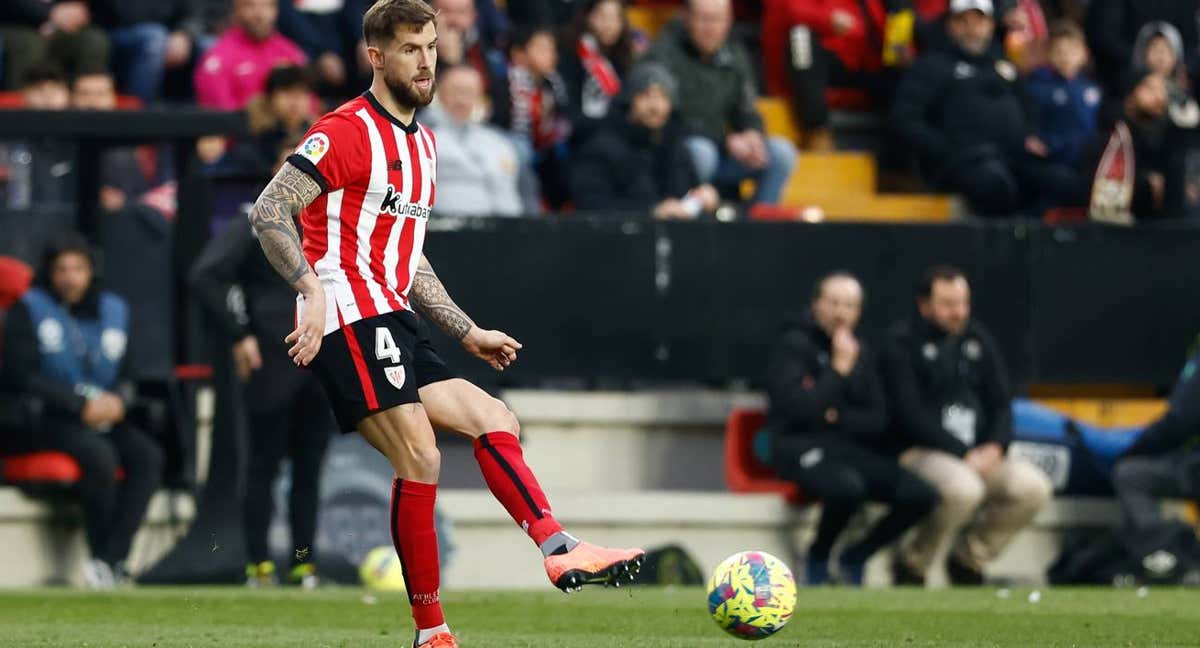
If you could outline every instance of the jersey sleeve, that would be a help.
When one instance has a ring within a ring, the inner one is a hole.
[[[352,183],[357,174],[369,173],[370,154],[367,148],[364,131],[353,116],[335,112],[325,115],[312,126],[294,152],[287,158],[288,162],[313,178],[320,186],[323,192],[335,191]]]

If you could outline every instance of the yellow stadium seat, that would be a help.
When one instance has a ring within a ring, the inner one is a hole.
[[[635,6],[626,8],[626,15],[630,26],[643,32],[651,39],[656,38],[660,31],[677,13],[679,7],[671,6]]]
[[[1105,427],[1124,427],[1145,425],[1161,417],[1168,407],[1165,400],[1153,398],[1043,398],[1036,401],[1078,421]]]

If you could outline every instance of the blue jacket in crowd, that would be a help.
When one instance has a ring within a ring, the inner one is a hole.
[[[1033,109],[1038,135],[1048,147],[1052,161],[1078,167],[1085,149],[1095,136],[1097,128],[1097,120],[1102,98],[1099,86],[1081,74],[1070,80],[1064,78],[1048,67],[1042,67],[1032,73],[1026,83],[1026,91]]]

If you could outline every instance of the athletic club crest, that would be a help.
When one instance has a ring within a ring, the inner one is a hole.
[[[397,389],[402,389],[406,379],[406,373],[403,365],[396,366],[390,366],[385,368],[384,373],[389,382]]]

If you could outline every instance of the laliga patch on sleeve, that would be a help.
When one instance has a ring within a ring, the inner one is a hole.
[[[296,153],[307,159],[315,165],[319,162],[330,149],[330,140],[324,133],[318,132],[309,136],[298,148]]]

